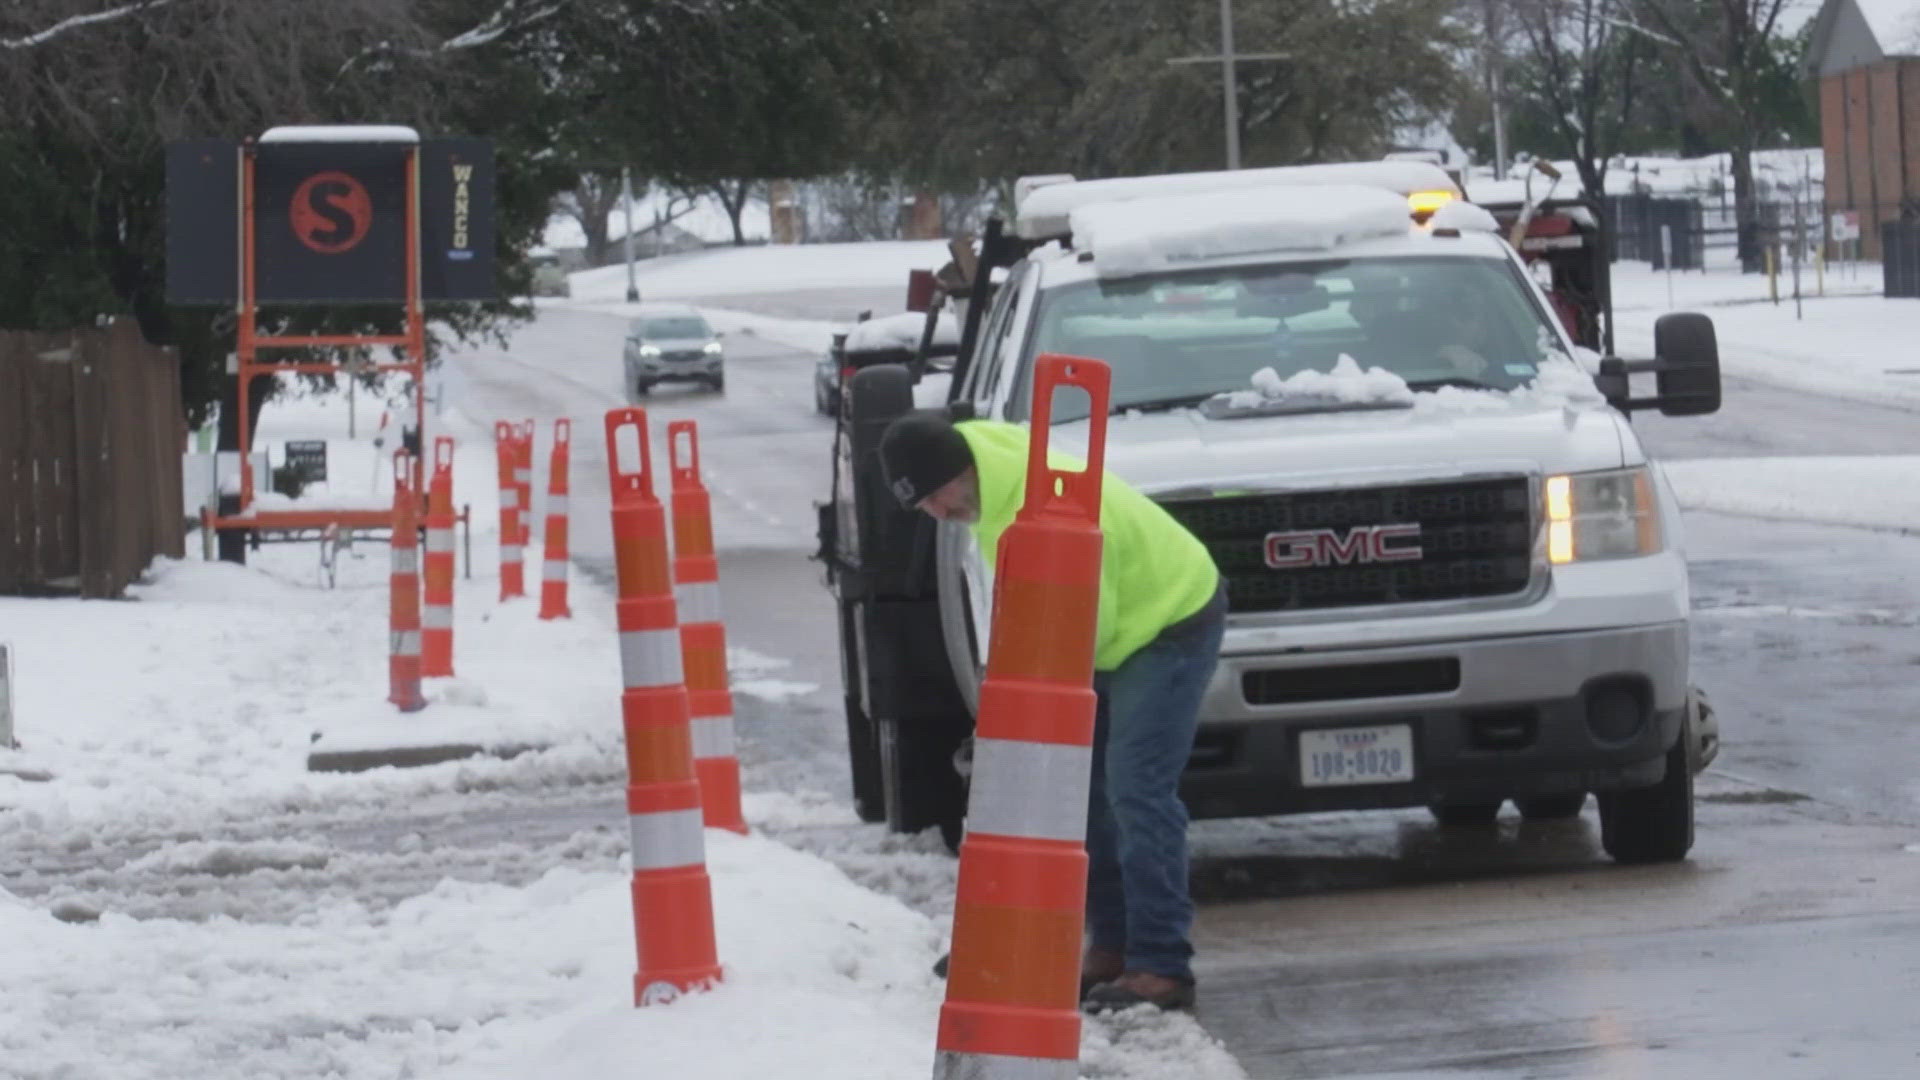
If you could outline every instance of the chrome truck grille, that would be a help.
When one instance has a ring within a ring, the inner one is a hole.
[[[1527,476],[1510,476],[1358,488],[1163,500],[1162,505],[1207,545],[1227,582],[1230,610],[1241,613],[1306,610],[1486,598],[1521,592],[1530,585],[1534,540],[1534,494]]]

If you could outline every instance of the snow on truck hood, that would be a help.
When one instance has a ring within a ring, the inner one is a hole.
[[[1151,496],[1226,489],[1300,488],[1396,482],[1409,477],[1491,472],[1559,473],[1607,469],[1642,460],[1636,445],[1623,432],[1619,416],[1596,395],[1583,394],[1563,373],[1508,393],[1447,388],[1414,394],[1411,406],[1212,419],[1195,407],[1168,412],[1122,413],[1109,419],[1107,468]],[[1087,424],[1082,420],[1057,425],[1052,432],[1055,448],[1079,455],[1085,453]]]

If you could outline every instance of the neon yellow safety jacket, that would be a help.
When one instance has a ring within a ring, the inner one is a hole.
[[[1219,584],[1219,572],[1204,545],[1161,507],[1106,471],[1102,481],[1100,521],[1103,543],[1094,663],[1097,671],[1112,671],[1169,626],[1194,614],[1211,599]],[[992,420],[968,420],[955,424],[972,451],[980,485],[980,518],[971,528],[990,567],[997,565],[1000,539],[1023,503],[1030,434],[1027,427]],[[1050,450],[1048,459],[1058,469],[1083,469],[1085,462],[1070,455]]]

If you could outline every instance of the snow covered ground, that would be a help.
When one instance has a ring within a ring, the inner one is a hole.
[[[725,986],[660,1009],[631,1009],[632,939],[623,835],[585,830],[566,842],[588,857],[519,885],[459,876],[449,862],[438,885],[385,907],[320,888],[300,912],[261,912],[212,890],[196,918],[104,909],[80,884],[30,901],[0,892],[0,1074],[30,1078],[446,1077],[894,1078],[929,1074],[941,985],[928,974],[950,913],[953,864],[921,838],[890,837],[856,823],[841,799],[750,787],[746,808],[756,835],[707,834]],[[473,577],[458,579],[458,679],[428,680],[429,710],[403,717],[385,703],[386,551],[362,545],[344,556],[334,587],[324,586],[312,544],[265,549],[246,569],[198,560],[160,563],[124,602],[0,599],[0,637],[15,647],[18,751],[0,751],[0,852],[25,835],[52,839],[78,863],[114,835],[169,837],[121,875],[276,876],[294,884],[402,859],[440,868],[430,838],[403,834],[381,853],[343,853],[322,834],[208,842],[225,822],[307,812],[365,817],[471,791],[618,777],[622,771],[611,597],[576,575],[571,621],[539,622],[532,601],[499,604],[491,436],[459,413],[456,400],[440,422],[460,439],[458,500],[473,506]],[[1715,314],[1729,376],[1920,406],[1920,376],[1904,375],[1920,324],[1920,302],[1857,296],[1807,302],[1804,320],[1765,301],[1765,281],[1731,275],[1676,275],[1676,298]],[[1912,458],[1849,456],[1669,461],[1667,471],[1688,507],[1892,530],[1920,521]],[[798,286],[892,287],[943,257],[937,243],[714,251],[648,263],[646,296],[718,296]],[[1138,1017],[1087,1024],[1081,1062],[1087,1077],[1244,1076],[1193,1023]],[[335,495],[378,500],[388,474],[368,441],[378,415],[362,401],[358,440],[347,440],[340,401],[319,398],[270,405],[262,438],[324,437],[334,441]],[[491,745],[544,747],[518,756],[358,774],[310,774],[304,760],[313,747],[437,742],[452,733]],[[1623,347],[1646,338],[1665,303],[1665,277],[1624,265],[1619,272]],[[834,324],[773,318],[712,308],[721,326],[814,350]],[[576,274],[572,304],[621,311],[625,271]],[[779,659],[735,654],[736,688],[778,671]],[[7,769],[51,773],[43,783],[8,775]]]

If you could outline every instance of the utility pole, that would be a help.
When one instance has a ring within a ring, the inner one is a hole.
[[[1490,76],[1490,89],[1491,111],[1495,149],[1494,169],[1496,178],[1505,179],[1509,160],[1505,116],[1503,102],[1504,89],[1501,67],[1503,58],[1496,56],[1492,61]]]
[[[1494,140],[1494,170],[1496,178],[1505,179],[1509,159],[1508,152],[1504,96],[1505,33],[1504,0],[1485,0],[1483,8],[1484,57],[1487,68],[1489,97]]]
[[[1221,50],[1225,135],[1227,168],[1236,171],[1240,166],[1239,123],[1237,103],[1237,83],[1234,53],[1232,0],[1220,0]]]
[[[640,298],[635,279],[633,228],[633,199],[629,167],[623,165],[621,171],[622,192],[625,223],[624,252],[627,279],[626,300],[630,302],[638,302]]]
[[[1171,64],[1196,63],[1220,63],[1222,72],[1223,119],[1225,137],[1226,169],[1233,170],[1240,169],[1240,126],[1238,112],[1236,63],[1240,61],[1289,59],[1291,55],[1284,53],[1237,54],[1234,45],[1232,0],[1220,0],[1220,24],[1221,50],[1219,55],[1176,58],[1166,61]]]

